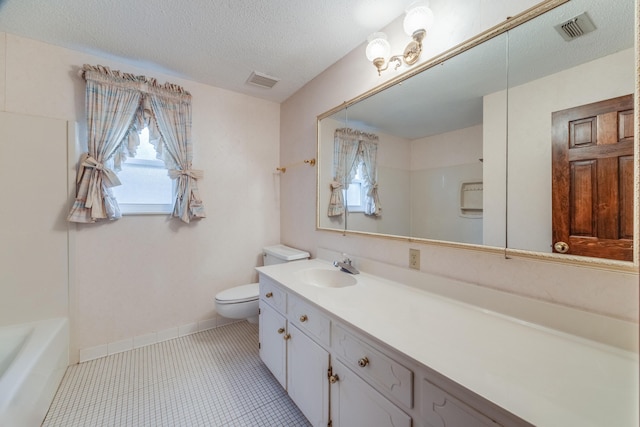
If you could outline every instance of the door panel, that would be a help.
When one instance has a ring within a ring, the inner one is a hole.
[[[552,113],[553,130],[552,169],[553,243],[564,242],[568,244],[568,254],[631,261],[633,256],[633,131],[633,95],[629,95]]]

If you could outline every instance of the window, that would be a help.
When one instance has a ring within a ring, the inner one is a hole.
[[[144,128],[140,134],[140,144],[137,149],[136,156],[128,159],[122,165],[122,170],[117,173],[122,185],[112,188],[119,205],[122,214],[170,214],[173,208],[174,194],[174,186],[172,181],[169,177],[163,161],[156,159],[156,152],[154,147],[149,141],[148,128]]]
[[[356,173],[353,179],[350,183],[347,189],[343,189],[343,195],[349,212],[365,212],[365,183],[362,178],[363,174],[362,168],[364,162],[360,162],[357,167]]]

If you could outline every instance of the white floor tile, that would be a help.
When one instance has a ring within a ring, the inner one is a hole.
[[[248,426],[308,426],[310,425],[258,357],[258,327],[246,322],[236,322],[225,326],[123,352],[69,367],[43,424],[44,427],[63,426]]]

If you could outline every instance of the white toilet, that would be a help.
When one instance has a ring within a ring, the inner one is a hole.
[[[257,323],[258,319],[259,291],[259,284],[256,283],[237,286],[220,292],[215,296],[215,304],[216,312],[225,318],[236,319],[246,319],[251,323]],[[282,245],[276,245],[263,248],[264,266],[305,259],[310,257],[310,253]]]

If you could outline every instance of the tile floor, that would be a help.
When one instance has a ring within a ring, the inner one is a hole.
[[[44,427],[62,426],[66,427],[83,426],[252,426],[310,426],[308,422],[258,357],[258,327],[246,322],[238,322],[214,329],[71,366],[67,370],[43,424]]]

